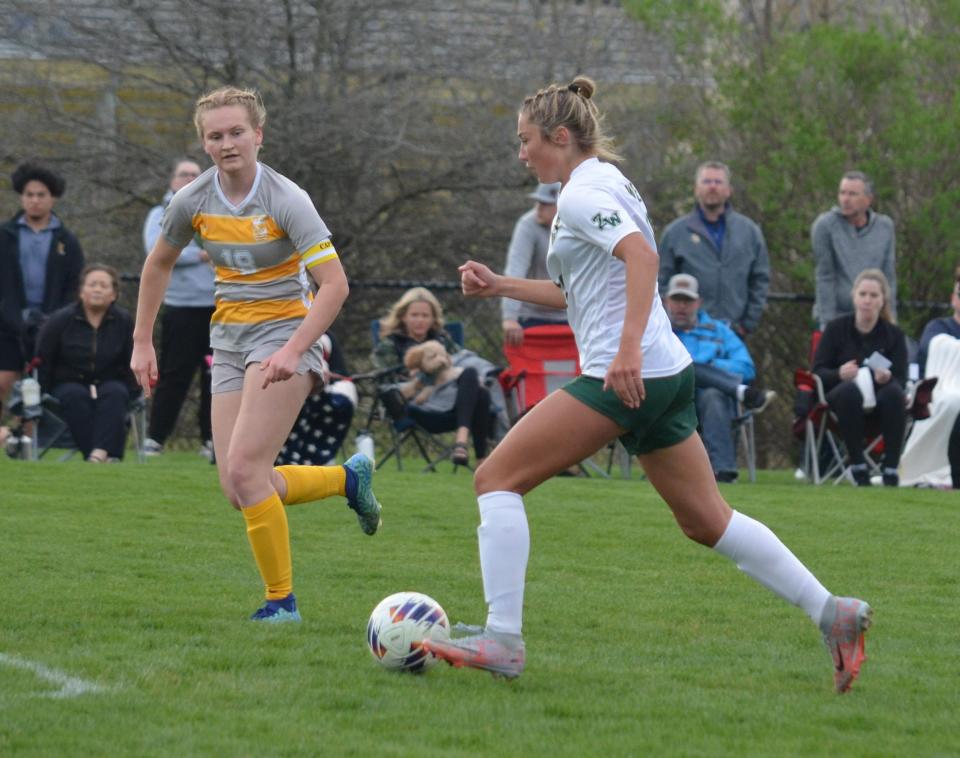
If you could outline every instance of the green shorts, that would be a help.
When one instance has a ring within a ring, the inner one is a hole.
[[[627,431],[618,438],[631,455],[641,455],[678,444],[696,432],[698,422],[694,400],[695,382],[693,364],[677,374],[669,377],[644,379],[645,399],[638,409],[628,409],[611,389],[603,392],[603,380],[580,375],[562,388],[581,402],[612,420]]]

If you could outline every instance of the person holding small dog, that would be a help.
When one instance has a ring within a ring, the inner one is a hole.
[[[431,433],[456,432],[455,443],[451,458],[458,466],[468,463],[468,441],[472,432],[474,451],[478,461],[486,457],[488,439],[491,433],[492,403],[490,393],[482,382],[479,370],[474,366],[455,367],[461,372],[454,378],[452,374],[454,351],[464,353],[444,329],[442,306],[432,292],[422,287],[414,287],[404,293],[380,322],[381,339],[373,351],[373,361],[378,368],[385,369],[401,364],[418,371],[412,382],[400,383],[401,391],[409,401],[426,386],[434,387],[431,398],[422,405],[415,401],[408,405],[408,413],[418,424]],[[445,370],[443,381],[437,382],[437,373]],[[414,356],[407,362],[407,357],[412,351]]]
[[[408,350],[404,357],[404,364],[413,377],[399,386],[400,391],[409,401],[408,412],[417,423],[432,433],[455,430],[455,442],[452,457],[454,464],[465,465],[468,461],[468,440],[472,434],[475,455],[478,462],[486,458],[491,419],[489,394],[480,384],[479,375],[475,368],[454,366],[452,358],[442,343],[436,340],[429,340]]]

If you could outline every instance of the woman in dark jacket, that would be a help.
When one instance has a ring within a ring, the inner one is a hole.
[[[130,400],[139,392],[130,368],[133,323],[129,313],[115,304],[119,291],[119,278],[114,268],[100,264],[90,264],[81,273],[79,302],[56,311],[48,318],[39,335],[37,352],[40,359],[39,376],[42,389],[56,397],[73,439],[88,462],[104,462],[123,458],[127,430],[126,419]]]
[[[398,378],[406,378],[403,367],[405,355],[410,348],[432,340],[440,342],[451,356],[462,350],[443,328],[443,312],[439,301],[428,289],[416,287],[404,293],[381,322],[380,339],[373,353],[373,359],[378,368],[398,367]],[[407,410],[417,423],[432,433],[455,431],[455,441],[452,458],[455,464],[464,465],[468,462],[467,442],[472,434],[475,455],[478,462],[485,459],[492,425],[490,393],[483,385],[477,368],[466,366],[457,379],[455,399],[450,408],[442,411],[433,408],[410,403]]]
[[[878,418],[884,444],[882,479],[885,486],[898,486],[898,470],[906,421],[904,385],[907,377],[907,352],[904,334],[892,321],[889,303],[889,284],[880,269],[866,269],[856,278],[852,292],[855,313],[832,320],[824,331],[815,354],[813,370],[822,380],[827,401],[838,419],[841,433],[850,459],[850,472],[857,486],[869,486],[871,482],[864,454],[865,426],[866,416],[872,414]],[[875,352],[890,362],[888,367],[877,367],[877,360],[870,360]],[[875,396],[875,406],[865,409],[865,394]]]

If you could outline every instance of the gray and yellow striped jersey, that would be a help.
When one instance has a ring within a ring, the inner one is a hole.
[[[228,201],[220,186],[215,166],[176,193],[165,211],[162,223],[162,234],[172,244],[181,249],[196,235],[214,263],[216,275],[216,307],[211,322],[211,347],[242,353],[268,341],[286,341],[307,314],[312,298],[306,270],[337,256],[327,228],[306,192],[292,181],[265,165],[258,163],[256,179],[248,196],[237,206]]]

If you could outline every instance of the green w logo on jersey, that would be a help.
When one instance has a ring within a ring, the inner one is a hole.
[[[592,217],[592,221],[601,231],[607,227],[611,227],[612,228],[618,226],[621,222],[618,211],[614,211],[610,216],[603,216],[602,213],[598,213]]]

